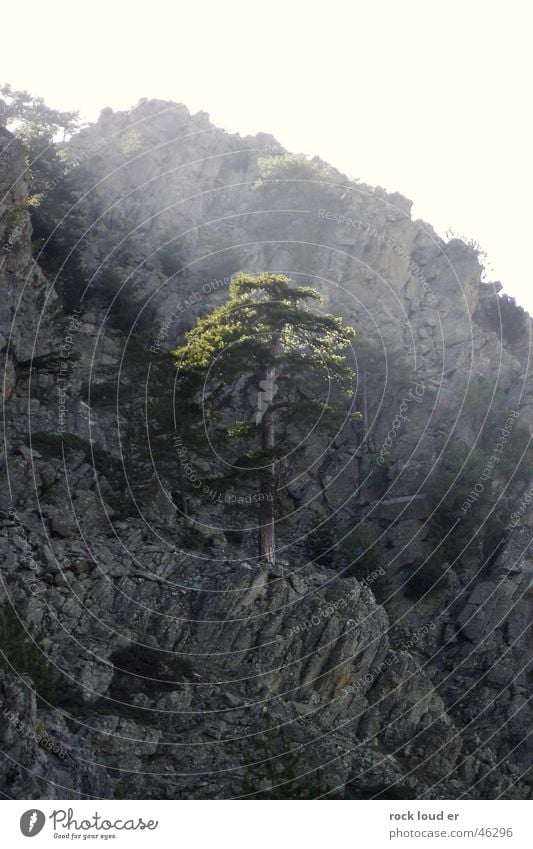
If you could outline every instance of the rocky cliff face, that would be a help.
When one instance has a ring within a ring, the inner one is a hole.
[[[474,410],[466,385],[490,377],[499,408],[515,411],[521,428],[533,424],[532,384],[528,358],[531,321],[517,310],[508,316],[496,284],[483,283],[476,250],[455,239],[444,243],[426,223],[411,220],[408,200],[349,180],[323,163],[315,163],[314,178],[267,171],[283,151],[271,136],[243,138],[225,133],[177,104],[146,100],[130,113],[103,112],[98,122],[73,137],[64,150],[77,193],[68,216],[82,222],[73,250],[80,273],[79,301],[72,310],[61,306],[61,276],[45,275],[46,245],[33,256],[26,170],[22,145],[1,127],[0,206],[0,348],[5,439],[0,509],[3,595],[13,601],[24,627],[32,628],[61,682],[59,694],[40,694],[24,663],[1,665],[1,791],[11,798],[223,798],[261,792],[288,796],[466,798],[531,797],[528,695],[531,614],[530,501],[526,482],[502,495],[470,532],[475,544],[446,562],[447,582],[414,600],[404,589],[410,575],[438,545],[432,520],[437,504],[432,483],[446,440],[474,446],[493,402]],[[290,461],[284,486],[287,515],[277,567],[258,563],[249,540],[232,533],[227,513],[214,503],[195,504],[194,532],[177,518],[164,463],[156,463],[159,477],[138,487],[133,509],[122,506],[121,460],[127,412],[103,391],[123,369],[126,386],[138,379],[124,362],[132,336],[110,320],[110,301],[92,295],[110,269],[125,283],[138,316],[153,307],[152,362],[179,341],[196,317],[225,298],[230,277],[236,270],[282,272],[320,289],[328,311],[342,314],[359,332],[357,406],[364,414],[327,444],[310,437],[305,455]],[[324,521],[342,529],[362,525],[382,554],[368,578],[309,557],[304,538]],[[491,472],[483,489],[507,486]],[[499,511],[506,527],[490,545]]]

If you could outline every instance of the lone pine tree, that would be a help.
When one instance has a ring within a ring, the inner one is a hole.
[[[297,429],[307,420],[312,420],[313,428],[338,421],[346,411],[346,397],[351,395],[354,373],[341,353],[354,335],[353,329],[343,325],[342,319],[310,309],[309,302],[320,302],[320,296],[314,288],[296,286],[287,276],[276,274],[247,275],[240,273],[232,279],[227,302],[199,320],[187,334],[187,344],[175,351],[180,373],[186,379],[190,372],[203,375],[202,401],[207,421],[221,423],[226,434],[238,436],[246,446],[245,456],[233,465],[233,482],[241,483],[251,476],[260,484],[258,533],[260,557],[275,563],[276,473],[278,461],[289,450]],[[318,397],[325,391],[328,401]]]

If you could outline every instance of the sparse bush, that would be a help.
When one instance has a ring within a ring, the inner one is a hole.
[[[435,470],[428,489],[435,508],[429,523],[432,538],[436,541],[442,541],[443,554],[453,562],[471,544],[475,544],[475,532],[487,511],[491,496],[491,487],[487,485],[479,495],[477,500],[465,515],[461,509],[474,488],[479,482],[486,464],[485,453],[478,449],[471,449],[463,440],[455,439],[446,447]]]
[[[525,332],[527,321],[527,313],[521,306],[516,303],[516,299],[508,295],[504,294],[490,301],[490,305],[487,308],[487,314],[492,329],[497,333],[502,336],[504,340],[510,344],[516,343]]]
[[[308,182],[322,181],[327,183],[339,184],[339,176],[331,166],[317,157],[310,158],[303,154],[285,153],[278,155],[260,158],[258,162],[261,177],[263,181],[269,180],[285,182],[291,182],[295,181]]]
[[[496,559],[507,539],[506,524],[499,515],[498,517],[493,511],[488,522],[483,540],[483,560],[491,565]]]
[[[67,452],[70,450],[83,452],[87,463],[92,464],[96,475],[106,479],[110,486],[114,489],[121,492],[126,488],[126,482],[122,462],[109,452],[97,445],[91,443],[75,434],[66,432],[61,434],[44,431],[37,431],[31,434],[31,439],[28,439],[28,445],[41,454],[44,459],[62,459],[63,451]]]
[[[523,483],[530,480],[533,467],[533,460],[530,434],[527,429],[518,425],[515,414],[508,410],[505,394],[495,390],[495,382],[487,378],[479,378],[472,382],[465,394],[461,393],[464,398],[464,411],[474,425],[477,437],[475,447],[471,447],[460,439],[451,440],[444,450],[434,471],[428,490],[435,508],[429,524],[432,538],[442,544],[444,555],[452,563],[467,549],[474,546],[486,556],[495,556],[503,540],[502,530],[512,509],[513,500],[518,499]]]
[[[196,550],[204,549],[205,544],[205,537],[195,525],[191,523],[187,523],[182,532],[182,543],[185,548]]]
[[[464,413],[471,419],[474,426],[483,436],[482,431],[486,429],[490,421],[494,416],[496,411],[501,410],[505,404],[505,396],[503,392],[497,389],[494,379],[486,377],[474,377],[457,392],[457,397],[461,401]]]
[[[308,558],[319,565],[328,567],[332,566],[335,558],[336,541],[336,537],[331,527],[327,524],[323,524],[315,529],[306,537],[305,544],[305,551]]]
[[[343,575],[357,578],[359,580],[365,580],[381,568],[383,561],[383,551],[381,545],[372,540],[370,532],[366,527],[361,526],[350,531],[338,545],[338,555],[336,561],[336,565],[343,570]]]
[[[66,314],[79,307],[88,281],[80,260],[80,244],[87,229],[87,223],[78,205],[80,194],[77,169],[70,167],[66,149],[57,142],[57,135],[62,132],[64,140],[79,128],[80,122],[77,113],[60,111],[49,108],[42,98],[34,96],[25,91],[14,91],[9,85],[0,86],[0,94],[7,98],[7,122],[25,148],[30,186],[28,205],[32,226],[32,251],[39,264],[54,282],[57,291],[61,298]]]
[[[387,488],[389,481],[389,476],[391,463],[388,457],[382,457],[383,461],[378,463],[378,454],[367,454],[363,456],[361,466],[361,473],[363,477],[368,477],[368,485],[373,485],[382,492]]]
[[[158,250],[157,255],[162,270],[167,278],[173,277],[183,266],[185,262],[183,252],[174,242],[170,242]]]
[[[123,133],[119,141],[120,148],[125,157],[129,158],[134,156],[142,150],[143,145],[141,135],[136,129],[132,128]]]
[[[316,208],[333,203],[338,205],[341,192],[338,187],[343,185],[341,176],[330,166],[317,157],[311,159],[302,154],[283,154],[277,156],[267,157],[259,159],[260,179],[254,188],[260,192],[262,200],[279,202],[280,197],[284,203],[300,203],[309,204]]]
[[[21,675],[27,675],[31,678],[39,706],[46,707],[50,705],[64,707],[79,701],[79,693],[71,684],[62,680],[53,665],[49,662],[43,649],[41,639],[33,628],[24,624],[24,618],[21,612],[6,598],[0,606],[0,670]]]
[[[35,431],[31,436],[31,447],[48,459],[62,457],[62,446],[67,450],[83,451],[88,461],[93,457],[96,470],[108,475],[118,470],[120,466],[120,461],[106,450],[73,433],[59,433],[44,431]]]
[[[415,563],[413,573],[408,579],[405,586],[405,595],[410,598],[414,599],[418,599],[427,594],[432,595],[450,588],[450,576],[448,570],[448,564],[444,561],[441,553],[437,550],[427,560]]]
[[[126,701],[133,695],[139,692],[150,694],[175,690],[177,685],[191,679],[193,673],[191,664],[188,658],[179,656],[153,648],[140,645],[132,645],[116,651],[109,657],[115,668],[111,689],[111,694],[113,698]]]
[[[236,547],[240,547],[244,543],[246,534],[245,535],[245,531],[238,528],[224,528],[224,535],[230,544]]]
[[[103,407],[115,405],[117,401],[117,392],[118,386],[117,381],[109,380],[101,381],[97,382],[93,380],[91,383],[84,381],[80,388],[80,397],[84,402],[89,403],[95,407]]]
[[[252,761],[246,766],[242,785],[241,794],[250,799],[288,800],[293,799],[310,800],[320,798],[326,791],[320,770],[309,771],[307,766],[300,765],[300,754],[294,750],[289,741],[285,739],[281,729],[275,726],[272,717],[267,713],[263,718],[263,731],[252,744],[253,750]],[[308,771],[307,775],[300,774]]]
[[[39,372],[45,374],[59,374],[61,370],[64,370],[60,373],[65,374],[65,360],[62,356],[60,351],[51,351],[44,354],[30,358],[30,359],[17,361],[17,371],[23,374],[32,372],[33,373]],[[69,369],[80,358],[74,354],[70,354]]]
[[[154,309],[148,301],[149,296],[144,296],[139,293],[138,285],[132,280],[125,282],[117,271],[112,268],[108,268],[101,271],[92,289],[92,297],[97,298],[103,306],[108,308],[107,320],[112,327],[124,333],[129,333],[134,330],[138,333],[148,332],[152,329],[154,321]]]

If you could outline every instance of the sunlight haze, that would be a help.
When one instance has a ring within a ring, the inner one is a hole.
[[[170,99],[183,103],[192,111],[208,111],[213,122],[235,133],[269,132],[290,150],[319,155],[349,175],[403,194],[414,201],[413,217],[426,219],[442,236],[449,229],[480,244],[488,254],[487,279],[501,280],[506,290],[533,311],[529,264],[532,131],[530,115],[531,52],[530,47],[530,6],[524,2],[396,2],[308,4],[275,0],[267,4],[201,2],[181,5],[154,0],[149,5],[95,1],[89,6],[68,2],[39,3],[33,0],[9,11],[9,29],[20,34],[3,45],[0,80],[42,96],[53,108],[78,109],[85,118],[95,120],[101,108],[128,109],[142,97]]]

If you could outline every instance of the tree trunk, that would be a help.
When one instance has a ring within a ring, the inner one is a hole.
[[[363,369],[362,376],[363,404],[363,409],[362,413],[363,419],[363,445],[366,450],[368,447],[368,430],[369,426],[368,417],[368,396],[367,375],[366,370]]]
[[[182,516],[186,519],[188,519],[188,509],[187,496],[185,486],[185,482],[183,473],[183,469],[180,457],[177,458],[178,476],[178,483],[180,490],[180,496]]]
[[[275,563],[275,469],[275,463],[271,463],[268,468],[263,470],[261,476],[261,499],[259,507],[259,556],[266,559],[271,564]],[[264,391],[259,394],[258,409],[258,418],[261,424],[261,434],[262,450],[267,451],[272,450],[275,446],[274,414],[272,408],[272,400],[276,390],[275,383],[275,372],[273,368],[268,368],[265,373],[265,377],[261,384]]]
[[[368,399],[368,379],[366,370],[364,369],[360,372],[362,399],[361,421],[362,429],[362,439],[354,455],[359,459],[365,454],[372,450],[371,442],[369,434],[369,422]]]

